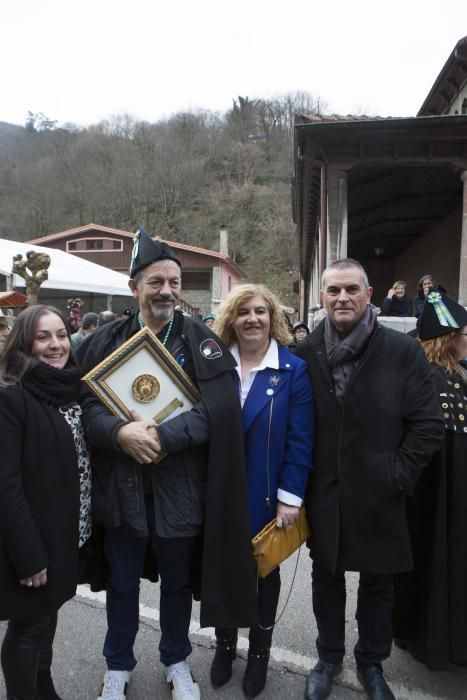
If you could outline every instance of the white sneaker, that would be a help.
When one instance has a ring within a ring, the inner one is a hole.
[[[97,700],[126,700],[126,695],[130,677],[130,671],[108,670],[105,674],[101,690]]]
[[[194,682],[189,666],[185,661],[170,665],[167,670],[167,683],[171,684],[172,692],[172,700],[200,700],[200,692],[198,684]]]

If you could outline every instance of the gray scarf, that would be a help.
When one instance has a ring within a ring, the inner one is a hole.
[[[346,389],[361,360],[373,331],[376,319],[376,310],[374,306],[369,304],[361,319],[348,335],[340,337],[329,316],[326,316],[324,334],[327,358],[335,384],[336,397],[341,404]]]

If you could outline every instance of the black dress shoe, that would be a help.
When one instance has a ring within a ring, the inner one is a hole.
[[[328,697],[331,692],[334,678],[342,669],[342,663],[335,664],[319,660],[308,676],[305,693],[305,700],[323,700]]]
[[[394,695],[387,684],[382,671],[378,666],[370,665],[371,666],[359,668],[357,675],[367,694],[370,700],[396,700]]]

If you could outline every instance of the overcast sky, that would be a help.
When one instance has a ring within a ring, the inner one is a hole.
[[[467,34],[467,0],[281,0],[125,0],[0,0],[0,120],[24,125],[27,111],[42,112],[54,120],[88,125],[124,112],[152,122],[181,110],[199,108],[220,111],[228,110],[235,96],[264,97],[295,90],[308,91],[327,102],[331,112],[397,116],[415,115],[457,41]]]

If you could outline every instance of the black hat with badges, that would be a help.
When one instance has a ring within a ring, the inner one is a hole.
[[[130,278],[134,278],[137,273],[152,263],[162,260],[172,260],[181,267],[181,264],[170,247],[164,242],[160,240],[152,238],[141,226],[136,231],[133,241],[133,248],[130,265]]]
[[[420,340],[427,340],[439,337],[450,333],[467,325],[467,310],[462,306],[437,290],[433,290],[428,294],[421,314],[419,326],[419,336]]]

